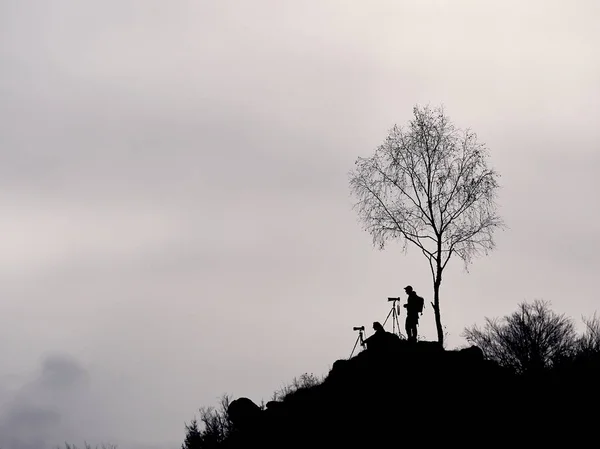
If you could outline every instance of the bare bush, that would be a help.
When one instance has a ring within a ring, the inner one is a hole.
[[[594,313],[593,317],[583,319],[585,325],[585,329],[583,333],[579,338],[577,342],[577,350],[580,355],[585,355],[600,354],[600,318]]]
[[[299,377],[293,379],[291,383],[287,385],[276,391],[273,395],[272,400],[275,401],[281,401],[291,394],[296,392],[300,390],[307,389],[313,387],[322,383],[323,379],[318,377],[313,374],[304,373]]]
[[[526,302],[519,304],[517,311],[500,320],[486,318],[484,329],[479,329],[476,325],[464,330],[463,335],[469,342],[481,348],[486,358],[497,362],[503,366],[511,368],[520,373],[540,370],[551,367],[560,360],[571,357],[577,350],[578,342],[573,323],[570,318],[557,314],[551,310],[549,302],[537,300],[530,304]]]

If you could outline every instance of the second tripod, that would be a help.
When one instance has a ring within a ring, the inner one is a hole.
[[[393,303],[390,311],[387,316],[385,320],[383,324],[384,327],[390,317],[392,317],[392,333],[397,334],[401,339],[405,339],[405,336],[401,333],[400,320],[399,321],[400,313],[400,308],[399,303],[401,299],[400,297],[388,297],[388,301]]]
[[[364,325],[359,327],[353,327],[353,330],[359,332],[357,339],[355,343],[352,351],[350,355],[351,359],[357,346],[360,342],[361,347],[364,347],[365,343],[364,342],[364,333],[365,329]]]

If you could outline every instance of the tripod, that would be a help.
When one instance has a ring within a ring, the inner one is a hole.
[[[392,333],[397,334],[401,339],[405,339],[405,336],[401,333],[401,329],[399,320],[400,312],[400,307],[396,303],[400,301],[400,297],[395,298],[388,298],[388,301],[392,301],[392,306],[390,311],[387,316],[385,322],[384,320],[383,327],[391,316],[392,318]]]
[[[353,330],[358,330],[359,332],[358,336],[355,343],[352,351],[349,358],[352,358],[352,356],[359,342],[360,342],[361,346],[364,346],[363,331],[364,333],[364,326],[360,326],[362,327],[354,327]]]

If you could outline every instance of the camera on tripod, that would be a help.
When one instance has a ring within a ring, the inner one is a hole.
[[[392,333],[398,335],[402,340],[403,336],[400,330],[401,330],[399,316],[400,318],[400,304],[395,303],[401,303],[401,297],[387,297],[387,301],[393,303],[390,311],[387,316],[385,320],[383,324],[384,327],[390,317],[392,318]]]
[[[364,337],[363,333],[365,332],[365,327],[363,326],[357,326],[353,327],[353,331],[358,331],[358,335],[352,351],[350,355],[351,359],[358,344],[360,343],[360,346],[363,347],[365,346]]]

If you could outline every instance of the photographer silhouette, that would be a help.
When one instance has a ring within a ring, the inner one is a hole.
[[[405,329],[407,333],[407,340],[417,342],[417,329],[419,318],[419,312],[422,317],[424,303],[424,299],[417,294],[410,285],[403,290],[408,294],[407,303],[403,307],[407,309],[407,315],[405,325]]]
[[[371,353],[378,352],[376,353],[383,352],[387,350],[398,340],[398,336],[392,333],[385,331],[382,325],[378,322],[374,322],[373,325],[374,334],[367,338],[364,342],[368,351]]]

